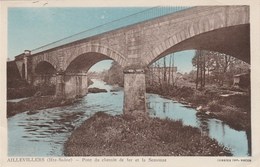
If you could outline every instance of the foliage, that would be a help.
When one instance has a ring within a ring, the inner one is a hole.
[[[200,69],[202,68],[203,72],[205,72],[205,81],[210,84],[215,83],[219,84],[221,87],[223,84],[232,85],[233,81],[233,76],[237,74],[244,73],[248,73],[250,70],[250,65],[244,62],[229,55],[228,55],[221,53],[209,51],[201,50],[203,51],[197,51],[195,55],[192,60],[192,62],[193,66],[197,68],[197,70],[202,70]],[[248,86],[248,82],[242,86]],[[190,74],[194,76],[194,71]],[[202,65],[203,63],[205,67],[201,67]],[[202,56],[204,58],[199,58]],[[199,80],[201,79],[200,77]]]
[[[116,84],[122,87],[123,87],[124,83],[123,69],[122,68],[118,63],[114,61],[111,66],[109,70],[105,73],[104,77],[104,81],[109,84],[114,85]]]
[[[209,101],[208,106],[210,111],[213,112],[220,112],[221,110],[221,104],[220,106],[219,101],[215,100],[214,100],[210,102]]]

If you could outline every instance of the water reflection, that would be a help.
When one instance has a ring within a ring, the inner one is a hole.
[[[199,128],[203,134],[208,135],[209,134],[209,130],[208,123],[207,119],[202,117],[198,117],[197,120],[199,121],[197,121],[199,125]]]
[[[163,119],[165,118],[169,118],[173,120],[179,120],[185,125],[199,128],[203,134],[217,140],[220,144],[224,146],[228,149],[236,156],[247,156],[250,151],[248,148],[248,136],[245,131],[238,131],[231,128],[223,122],[219,120],[215,119],[209,119],[201,117],[197,117],[195,109],[187,108],[181,104],[163,98],[158,95],[149,94],[147,95],[149,110],[152,116],[159,117]]]
[[[8,119],[8,155],[11,156],[63,156],[63,147],[64,143],[70,135],[73,130],[82,124],[82,122],[89,118],[90,116],[99,111],[106,112],[113,115],[117,114],[121,114],[123,109],[123,91],[119,92],[116,92],[116,95],[110,92],[106,93],[89,94],[76,103],[70,106],[59,107],[48,109],[41,110],[33,113],[27,112],[16,115]],[[104,82],[95,82],[94,85],[95,86],[104,84]],[[109,85],[106,85],[107,90],[110,91]]]
[[[16,115],[8,119],[8,156],[63,156],[63,145],[73,130],[79,126],[87,119],[96,112],[101,111],[114,115],[118,114],[122,114],[123,106],[123,91],[119,91],[117,92],[112,92],[93,94],[89,94],[76,103],[70,106],[52,108],[38,111],[34,113],[30,113],[28,112]],[[172,100],[165,99],[157,95],[151,94],[147,94],[147,108],[149,111],[151,117],[168,118],[175,120],[180,120],[185,125],[199,128],[203,134],[215,139],[221,144],[230,149],[235,156],[246,156],[250,151],[248,148],[248,142],[247,133],[244,131],[237,131],[231,128],[220,120],[196,117],[196,111]],[[112,87],[98,80],[94,80],[92,87],[106,88],[108,91],[112,89]]]

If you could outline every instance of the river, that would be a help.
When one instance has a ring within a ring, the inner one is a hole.
[[[105,93],[89,94],[77,102],[72,105],[41,110],[36,113],[25,112],[14,116],[8,119],[8,156],[40,156],[44,157],[49,156],[64,156],[63,151],[63,145],[74,129],[81,125],[84,121],[90,117],[95,113],[99,111],[105,112],[113,115],[122,114],[123,106],[123,91],[111,92],[112,86],[108,85],[101,81],[93,79],[94,84],[89,87],[97,87],[106,89],[110,92]],[[248,156],[248,139],[245,131],[238,131],[231,128],[220,120],[200,118],[196,116],[196,110],[187,107],[175,101],[163,98],[155,94],[147,94],[147,108],[149,111],[151,117],[158,117],[163,119],[168,118],[175,120],[180,120],[185,125],[199,128],[203,135],[207,135],[212,138],[218,141],[220,145],[224,146],[231,151],[234,156]]]

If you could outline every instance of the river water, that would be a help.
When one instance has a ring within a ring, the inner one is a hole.
[[[112,86],[108,85],[101,81],[93,79],[94,83],[91,87],[105,88],[109,91],[105,93],[89,94],[74,104],[69,106],[40,110],[36,113],[25,112],[14,116],[8,119],[8,156],[15,156],[63,156],[63,145],[74,129],[81,125],[88,118],[95,113],[99,111],[105,112],[113,115],[122,114],[123,106],[123,91],[111,92]],[[163,119],[168,118],[175,120],[180,120],[185,125],[199,128],[203,134],[217,140],[222,145],[231,151],[234,156],[248,156],[248,139],[245,131],[238,131],[231,128],[220,120],[200,118],[196,116],[196,110],[188,108],[181,104],[171,100],[163,98],[155,94],[147,94],[147,107],[151,117],[158,117]]]

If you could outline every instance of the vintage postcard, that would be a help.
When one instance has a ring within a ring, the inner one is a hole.
[[[257,0],[249,1],[194,1],[147,1],[143,0],[130,2],[115,0],[80,1],[29,0],[1,1],[1,64],[2,90],[0,123],[1,135],[0,143],[1,157],[0,166],[119,166],[210,166],[260,166],[259,106],[260,60],[258,55],[260,39],[260,4]]]

